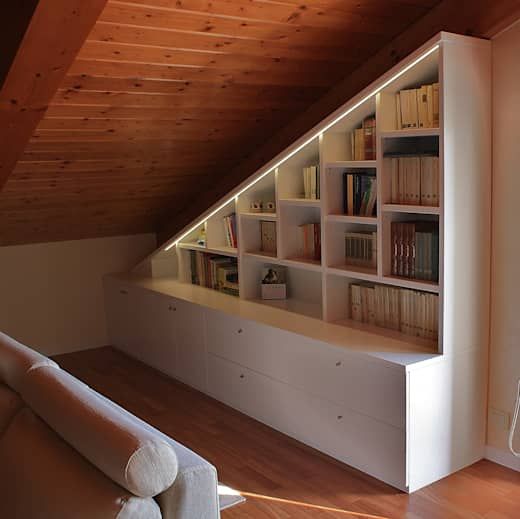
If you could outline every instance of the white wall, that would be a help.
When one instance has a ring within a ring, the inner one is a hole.
[[[105,273],[128,271],[156,247],[156,239],[154,234],[137,235],[17,246],[0,247],[0,330],[45,354],[55,354],[108,345],[103,297],[102,278]]]
[[[495,457],[503,455],[507,458],[507,429],[501,422],[500,412],[511,413],[514,402],[517,381],[520,376],[520,150],[520,22],[505,31],[493,40],[493,201],[492,281],[489,405],[488,442]],[[520,450],[520,432],[517,441],[517,449]],[[510,456],[510,462],[516,464]]]

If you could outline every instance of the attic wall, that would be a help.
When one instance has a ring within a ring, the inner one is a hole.
[[[520,371],[520,321],[518,315],[518,298],[520,291],[520,235],[518,231],[518,194],[520,190],[520,178],[518,166],[520,162],[518,119],[520,111],[520,62],[518,58],[520,51],[520,21],[493,40],[493,157],[492,268],[489,407],[488,435],[489,457],[520,470],[520,460],[509,454],[507,443],[508,427],[507,419],[511,417]],[[516,449],[520,451],[520,434],[517,434]],[[506,422],[501,421],[505,416]]]
[[[153,234],[138,235],[4,247],[0,247],[0,330],[41,352],[50,355],[104,346],[108,344],[104,306],[102,279],[105,274],[129,270],[155,248],[156,240]]]

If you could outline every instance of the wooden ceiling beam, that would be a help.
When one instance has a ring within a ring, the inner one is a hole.
[[[68,68],[77,54],[105,5],[107,0],[40,0],[37,6],[0,92],[0,140],[2,144],[0,151],[0,190],[1,190],[33,132],[64,77]]]
[[[440,31],[445,31],[488,38],[520,15],[520,0],[458,0],[443,0],[359,67],[307,110],[262,145],[245,160],[215,183],[197,198],[196,204],[192,200],[177,212],[174,212],[162,221],[158,229],[159,241],[165,242],[219,200],[223,196],[286,148],[300,136],[304,134],[377,78]]]

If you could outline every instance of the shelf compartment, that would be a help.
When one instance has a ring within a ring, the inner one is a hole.
[[[276,202],[276,183],[275,172],[273,171],[262,178],[251,186],[243,193],[238,197],[237,206],[238,211],[241,215],[250,214],[258,214],[250,212],[251,204],[254,202],[262,202],[262,204],[269,202]]]
[[[339,161],[329,162],[324,165],[325,169],[351,169],[358,168],[362,169],[371,168],[377,168],[377,160],[365,160],[363,161]]]
[[[238,253],[236,248],[226,247],[225,246],[219,247],[213,247],[211,248],[194,243],[188,243],[179,243],[177,246],[181,249],[199,251],[211,254],[221,255],[233,257],[237,257]]]
[[[305,196],[304,176],[303,173],[304,168],[312,166],[318,166],[320,163],[319,139],[316,137],[278,166],[276,175],[277,179],[277,195],[279,199],[299,199]]]
[[[244,212],[240,213],[240,218],[245,218],[263,220],[269,220],[273,221],[277,219],[277,213],[267,213],[261,212],[257,213],[249,212]]]
[[[383,212],[390,213],[398,213],[417,214],[421,214],[440,215],[440,207],[436,206],[409,205],[401,204],[384,204],[382,208]]]
[[[238,232],[236,218],[236,207],[235,200],[232,200],[225,206],[207,220],[206,225],[206,244],[209,249],[219,250],[222,249],[230,249],[227,237],[227,226],[224,222],[224,218],[234,214],[235,224],[235,231]]]
[[[325,217],[326,222],[331,223],[348,223],[366,225],[377,225],[377,217],[361,216],[353,216],[342,214],[330,214]]]
[[[294,198],[284,198],[279,200],[279,203],[286,205],[309,206],[308,207],[321,207],[321,199],[316,199]]]

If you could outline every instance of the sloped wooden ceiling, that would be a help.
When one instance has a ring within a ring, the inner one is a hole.
[[[109,0],[70,68],[0,194],[0,245],[102,236],[160,230],[165,237],[213,202],[215,198],[275,153],[299,134],[274,136],[343,79],[366,66],[399,35],[405,34],[423,20],[423,35],[414,34],[413,44],[417,46],[439,29],[439,15],[432,24],[427,17],[448,0],[201,0]],[[362,88],[401,56],[395,52],[355,83]],[[321,112],[315,110],[313,116],[293,127],[296,132],[305,130]],[[487,2],[463,2],[482,10]],[[512,0],[488,2],[505,8]]]

